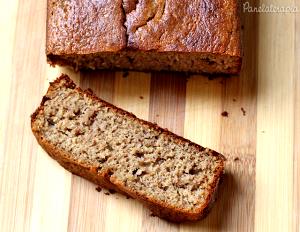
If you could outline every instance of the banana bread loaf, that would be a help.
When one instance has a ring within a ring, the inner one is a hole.
[[[31,117],[31,124],[32,130],[38,142],[50,156],[57,160],[62,166],[73,173],[83,177],[103,187],[123,193],[139,200],[149,207],[155,215],[169,220],[178,222],[190,220],[197,220],[204,216],[210,207],[220,179],[224,169],[224,157],[216,152],[200,146],[161,128],[156,125],[137,118],[131,114],[97,98],[89,91],[84,91],[77,87],[67,76],[63,75],[51,84],[39,107]]]
[[[142,0],[138,1],[134,0],[48,0],[47,33],[47,43],[46,50],[48,62],[52,65],[67,65],[79,69],[83,68],[98,69],[163,70],[182,71],[196,73],[220,73],[235,74],[239,73],[241,66],[240,30],[237,0],[184,0]]]

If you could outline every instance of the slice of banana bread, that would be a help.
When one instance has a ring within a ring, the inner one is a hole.
[[[46,50],[48,62],[52,65],[67,65],[79,69],[85,68],[96,69],[105,69],[154,70],[158,71],[163,70],[182,71],[196,73],[217,73],[236,74],[240,71],[242,59],[241,53],[239,16],[237,0],[216,1],[212,0],[142,0],[138,1],[134,0],[48,0],[47,29],[47,43]]]
[[[202,147],[155,125],[137,118],[132,114],[118,108],[98,98],[89,91],[84,91],[76,87],[72,80],[64,74],[51,84],[39,107],[31,116],[31,124],[32,130],[38,142],[50,156],[57,160],[62,166],[73,173],[83,177],[103,187],[115,190],[140,200],[152,210],[154,214],[165,219],[178,222],[190,220],[197,220],[204,216],[211,204],[224,168],[224,157],[216,152],[207,148]]]

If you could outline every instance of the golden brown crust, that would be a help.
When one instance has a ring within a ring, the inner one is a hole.
[[[86,1],[76,0],[66,1],[48,0],[47,5],[47,28],[46,51],[47,55],[85,54],[91,54],[104,51],[107,52],[115,52],[124,49],[126,45],[126,33],[123,25],[125,20],[122,7],[122,0],[92,0]]]
[[[211,1],[195,0],[187,0],[183,1],[173,0],[161,0],[157,1],[147,0],[142,0],[137,3],[136,8],[126,15],[126,22],[128,37],[128,47],[135,49],[142,50],[172,51],[183,52],[199,52],[230,55],[240,57],[240,34],[237,0],[215,0]]]
[[[47,95],[43,97],[40,105],[31,117],[31,128],[38,142],[49,155],[60,163],[66,169],[75,174],[83,177],[105,188],[112,189],[119,192],[137,199],[147,206],[154,214],[162,218],[175,222],[191,221],[198,220],[205,216],[211,205],[214,200],[214,195],[217,190],[219,180],[224,171],[224,165],[225,157],[218,153],[210,149],[211,155],[218,156],[222,161],[216,172],[214,181],[210,186],[210,191],[206,199],[206,203],[202,207],[195,211],[188,211],[178,208],[170,206],[153,198],[130,189],[113,177],[110,170],[98,170],[98,167],[92,166],[77,162],[71,159],[71,155],[49,143],[39,132],[38,128],[35,128],[34,123],[37,115],[43,111],[44,103],[48,100]],[[62,75],[57,79],[51,83],[47,93],[55,90],[57,84],[64,80],[64,86],[67,88],[75,89],[81,93],[88,96],[96,101],[100,102],[126,117],[137,120],[142,124],[150,127],[173,138],[179,143],[184,143],[188,142],[190,146],[196,147],[200,151],[206,149],[165,129],[160,128],[155,124],[139,119],[134,115],[100,99],[94,95],[90,90],[84,91],[79,88],[77,88],[73,81],[66,75]]]
[[[240,37],[240,26],[237,0],[213,0],[209,1],[199,0],[159,0],[155,1],[149,0],[104,0],[98,1],[94,0],[88,1],[73,0],[67,1],[57,0],[48,0],[47,33],[47,43],[46,50],[48,62],[52,65],[67,65],[75,68],[108,69],[124,69],[144,71],[153,70],[158,71],[165,70],[180,71],[196,73],[216,73],[239,74],[242,60]],[[183,66],[179,67],[176,63],[179,59]],[[177,54],[183,54],[185,59],[179,58]],[[157,59],[160,65],[150,62]],[[99,61],[95,61],[94,54],[97,54]],[[162,58],[159,54],[165,54],[166,58]],[[151,60],[146,58],[151,55]],[[146,65],[138,64],[140,62]]]

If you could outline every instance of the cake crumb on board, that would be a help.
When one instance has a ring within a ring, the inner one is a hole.
[[[230,114],[226,111],[224,111],[220,114],[224,117],[228,117],[229,115]]]
[[[102,189],[99,185],[97,188],[96,186],[96,191],[101,192],[102,190]]]
[[[246,110],[242,107],[241,106],[241,110],[243,114],[243,116],[246,116]]]

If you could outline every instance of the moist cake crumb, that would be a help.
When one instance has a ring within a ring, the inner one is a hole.
[[[225,158],[220,154],[207,148],[202,147],[153,124],[142,120],[131,114],[99,99],[89,91],[85,92],[78,88],[66,75],[63,75],[51,84],[46,95],[43,99],[41,105],[32,116],[32,130],[41,146],[64,167],[73,173],[89,179],[98,185],[109,190],[103,194],[109,195],[117,190],[138,199],[147,205],[156,215],[174,221],[199,220],[210,206],[220,178],[224,170],[224,164]]]

